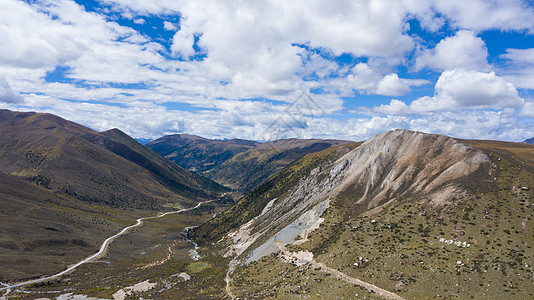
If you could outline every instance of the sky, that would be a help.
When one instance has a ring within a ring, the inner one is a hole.
[[[34,1],[0,0],[0,109],[51,113],[100,131],[118,128],[136,138],[153,139],[169,134],[186,133],[219,139],[238,138],[256,140],[272,140],[280,138],[330,138],[364,140],[388,130],[400,128],[447,135],[460,138],[520,141],[534,136],[534,2],[527,0],[298,0],[288,1],[212,0],[40,0]]]

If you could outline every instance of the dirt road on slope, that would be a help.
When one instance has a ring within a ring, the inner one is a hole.
[[[376,293],[376,295],[380,296],[386,299],[404,300],[406,299],[394,293],[388,291],[369,283],[356,278],[350,276],[346,274],[335,269],[329,267],[325,264],[321,262],[318,262],[313,259],[313,255],[302,255],[302,253],[294,253],[289,251],[285,249],[285,244],[280,241],[274,242],[283,254],[294,259],[298,261],[304,261],[311,264],[314,268],[318,268],[322,271],[326,273],[330,274],[339,279],[343,280],[347,282],[361,286],[368,290]]]

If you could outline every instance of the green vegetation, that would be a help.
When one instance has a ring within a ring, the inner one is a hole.
[[[346,214],[346,198],[337,198],[323,216],[325,220],[318,229],[310,235],[309,241],[299,246],[292,246],[291,251],[307,250],[312,252],[316,260],[347,274],[396,293],[408,299],[426,299],[438,297],[468,299],[529,299],[534,297],[534,288],[531,283],[534,275],[534,228],[531,223],[534,216],[534,196],[531,190],[521,188],[534,186],[534,174],[512,157],[518,158],[521,153],[506,158],[491,150],[492,160],[498,170],[498,176],[491,190],[477,193],[443,207],[434,207],[415,198],[399,199],[376,214]],[[339,293],[336,297],[354,298],[354,294],[374,298],[359,287],[348,285],[306,265],[299,267],[286,263],[279,255],[272,255],[234,272],[234,290],[239,296],[252,295],[259,297],[286,298],[308,297],[313,298],[330,297],[331,293]],[[524,165],[532,163],[522,157]]]
[[[168,202],[163,205],[163,207],[172,209],[177,210],[182,209],[183,207],[182,205],[178,203],[174,203]]]
[[[534,299],[534,226],[534,146],[488,141],[463,141],[490,154],[493,166],[489,171],[489,164],[468,178],[451,178],[448,182],[466,191],[439,203],[428,201],[422,193],[407,192],[393,198],[388,205],[370,212],[367,200],[356,203],[362,194],[361,187],[348,182],[338,194],[329,196],[330,206],[322,215],[323,221],[303,244],[287,246],[289,251],[310,251],[317,261],[348,275],[396,293],[408,299],[450,298],[471,299]],[[200,199],[211,199],[226,189],[175,166],[116,130],[98,133],[50,115],[4,113],[8,117],[2,119],[10,129],[0,133],[0,164],[5,172],[0,172],[0,282],[10,282],[52,274],[96,251],[103,240],[141,216],[154,215],[154,210],[173,210],[190,206]],[[272,199],[283,199],[311,174],[320,180],[330,172],[333,162],[360,144],[341,145],[306,155],[293,162],[289,152],[276,149],[250,149],[246,141],[232,141],[236,146],[248,149],[229,155],[222,150],[214,160],[225,158],[225,170],[221,176],[228,178],[246,168],[248,173],[238,173],[233,184],[240,185],[260,168],[272,172],[286,164],[291,163],[276,175],[268,179],[230,208],[217,202],[205,205],[195,210],[151,220],[114,241],[104,257],[59,279],[23,288],[30,293],[12,292],[14,298],[51,298],[67,292],[110,299],[120,289],[148,280],[156,285],[153,289],[135,294],[136,298],[184,299],[225,298],[224,281],[230,258],[220,257],[226,251],[224,243],[215,244],[226,234],[258,216]],[[306,264],[298,266],[288,263],[281,254],[271,254],[254,263],[238,267],[233,274],[232,291],[240,298],[294,299],[357,298],[376,299],[377,295]],[[189,255],[194,246],[182,235],[185,227],[199,226],[189,231],[191,237],[200,244],[200,260],[194,262]],[[424,173],[422,162],[416,162],[417,174],[433,174],[420,179],[424,188],[440,174]],[[216,174],[216,168],[209,159],[203,162],[204,171]],[[288,224],[275,224],[256,244],[263,242],[270,233]],[[380,176],[387,176],[393,167],[388,162]],[[442,149],[428,155],[435,162]],[[369,189],[375,192],[381,189],[377,184]],[[34,131],[27,130],[31,125],[42,129]],[[410,181],[399,189],[411,188]]]
[[[162,137],[147,144],[148,147],[186,169],[197,173],[213,180],[223,185],[243,193],[248,193],[294,161],[308,154],[321,151],[332,146],[351,143],[347,141],[329,140],[304,140],[294,139],[282,140],[266,143],[235,139],[229,140],[212,140],[185,134],[180,134]]]
[[[94,297],[113,299],[112,295],[120,289],[148,280],[152,283],[157,283],[155,289],[134,295],[148,299],[183,299],[224,298],[224,278],[228,261],[208,254],[195,263],[189,256],[189,252],[194,246],[182,238],[181,233],[184,228],[197,225],[211,218],[213,211],[207,211],[200,215],[188,214],[169,215],[160,219],[148,220],[140,227],[114,241],[105,257],[96,262],[87,264],[58,280],[27,287],[23,289],[33,293],[11,293],[12,298],[34,299],[43,297],[50,298],[66,293],[82,294]],[[179,276],[183,271],[192,277],[187,282]]]
[[[105,238],[115,234],[124,227],[133,223],[137,217],[154,215],[158,212],[193,206],[199,201],[216,198],[227,189],[214,182],[187,171],[160,156],[117,129],[104,132],[98,132],[50,114],[22,113],[0,109],[0,282],[13,282],[50,275],[62,271],[69,265],[97,251]],[[188,226],[196,225],[225,209],[224,205],[215,204],[207,206],[181,216]],[[154,226],[160,226],[158,222],[153,221]],[[42,285],[53,285],[53,281]]]
[[[209,263],[201,261],[197,261],[190,264],[188,268],[188,271],[192,273],[197,273],[211,266]]]

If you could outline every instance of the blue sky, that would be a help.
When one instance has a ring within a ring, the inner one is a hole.
[[[0,7],[0,108],[23,111],[50,112],[98,130],[118,128],[137,138],[154,138],[173,133],[190,133],[212,138],[239,138],[259,140],[291,137],[363,140],[390,129],[403,128],[464,138],[520,141],[534,136],[534,6],[531,1],[511,0],[424,0],[294,1],[114,0],[59,0],[31,1],[3,0]]]

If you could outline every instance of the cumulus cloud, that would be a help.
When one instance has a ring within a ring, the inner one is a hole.
[[[185,58],[186,59],[194,55],[195,51],[193,47],[194,45],[194,34],[186,28],[182,27],[173,37],[172,42],[171,49],[174,55]]]
[[[412,86],[420,86],[430,83],[426,80],[406,79],[401,79],[396,73],[391,73],[381,77],[380,73],[372,68],[367,64],[363,63],[359,63],[351,70],[351,74],[347,75],[347,86],[350,88],[365,94],[373,94],[389,96],[400,96],[409,93]]]
[[[166,21],[164,21],[163,26],[164,29],[170,31],[174,31],[178,29],[177,26],[170,22]]]
[[[20,94],[14,92],[11,87],[7,81],[4,77],[0,77],[0,102],[11,103],[21,103],[25,100],[24,99]]]
[[[488,68],[488,64],[487,60],[488,52],[484,41],[475,35],[472,31],[463,30],[457,32],[454,36],[446,38],[439,42],[434,49],[428,49],[423,51],[416,60],[415,69],[420,70],[426,67],[437,70],[443,70],[460,68],[471,69],[484,70]]]
[[[12,78],[18,77],[27,80],[29,71],[43,73],[51,71],[58,65],[71,67],[70,76],[82,80],[101,82],[138,82],[148,77],[139,75],[149,73],[149,68],[145,66],[145,73],[141,64],[153,64],[161,60],[151,44],[139,45],[146,43],[147,39],[131,28],[120,26],[116,23],[107,21],[105,16],[86,12],[83,7],[72,1],[65,0],[32,2],[32,5],[21,1],[5,0],[0,11],[0,29],[3,34],[0,40],[0,67],[9,68]]]
[[[435,95],[431,97],[427,96],[414,100],[409,106],[404,102],[396,99],[392,99],[389,104],[385,104],[373,107],[370,111],[376,114],[396,115],[427,114],[432,112],[447,111],[459,111],[464,109],[479,110],[489,109],[500,110],[520,108],[524,106],[524,99],[520,97],[517,90],[513,84],[498,76],[493,72],[487,73],[475,71],[459,70],[449,70],[442,73],[435,86]],[[528,109],[526,111],[524,107],[525,114],[528,114]]]
[[[436,84],[434,97],[419,98],[410,105],[398,100],[370,109],[373,117],[342,120],[304,116],[297,131],[300,136],[331,137],[362,139],[388,129],[398,128],[439,130],[439,121],[448,129],[436,132],[455,132],[470,133],[470,124],[461,124],[462,109],[473,109],[479,119],[470,121],[490,128],[492,137],[505,137],[489,123],[525,129],[514,121],[507,107],[519,108],[523,103],[515,87],[531,87],[534,76],[521,78],[527,71],[525,67],[530,52],[510,49],[504,57],[517,65],[516,74],[487,73],[487,52],[485,44],[476,34],[486,29],[509,30],[530,30],[534,21],[532,9],[519,0],[462,1],[414,0],[352,1],[300,0],[287,2],[215,1],[101,0],[103,11],[89,12],[72,0],[15,1],[3,0],[0,12],[0,67],[14,89],[25,95],[25,103],[3,102],[1,106],[23,110],[45,110],[102,130],[118,127],[137,137],[152,137],[173,132],[188,132],[211,137],[238,137],[254,139],[272,123],[286,113],[285,108],[304,91],[316,90],[313,99],[330,115],[343,109],[342,97],[356,92],[396,97],[407,94],[415,87],[427,84],[427,80],[407,79],[400,70],[412,70],[408,64],[420,37],[410,35],[407,20],[417,18],[426,30],[459,30],[456,34],[441,41],[435,48],[423,51],[416,61],[418,70],[425,68],[436,70],[471,68],[479,71],[444,71]],[[129,20],[143,20],[161,16],[164,29],[174,33],[170,47],[156,38],[146,36],[127,26],[122,26],[106,15],[106,11],[118,11]],[[68,83],[48,82],[43,78],[53,73],[57,66],[66,67],[65,78]],[[175,102],[191,104],[191,111],[173,111],[163,105]],[[163,20],[170,15],[180,16],[175,24]],[[520,114],[529,116],[531,104],[525,104]],[[483,109],[501,109],[500,113],[481,114]],[[113,103],[109,105],[91,103],[94,100]],[[340,55],[349,60],[349,64],[336,59]],[[270,99],[263,102],[249,99]]]
[[[195,31],[204,33],[203,38],[206,44],[220,43],[231,44],[246,44],[252,46],[262,39],[270,40],[274,38],[284,43],[308,43],[313,47],[328,47],[337,54],[352,53],[359,55],[386,56],[403,53],[413,48],[413,42],[410,36],[404,34],[404,21],[405,7],[398,1],[386,0],[381,2],[371,1],[348,2],[344,1],[310,1],[301,0],[281,3],[268,1],[253,3],[245,1],[178,1],[123,1],[107,0],[117,9],[127,12],[141,14],[158,14],[163,15],[171,12],[179,14],[186,20],[179,25],[189,26]],[[260,36],[251,40],[251,34]],[[378,22],[382,26],[375,26]]]
[[[413,101],[410,105],[410,109],[414,112],[447,111],[462,109],[493,109],[518,108],[523,106],[524,100],[518,95],[518,91],[513,84],[496,75],[494,72],[487,73],[475,71],[459,70],[449,70],[442,73],[435,86],[435,96],[431,97],[424,97]]]
[[[534,10],[528,5],[528,1],[518,0],[472,0],[468,1],[460,0],[449,0],[447,1],[433,0],[432,5],[433,10],[443,16],[450,20],[451,25],[463,29],[477,30],[498,29],[503,31],[528,29],[530,32],[534,32],[534,21],[532,17]]]
[[[389,115],[403,115],[410,114],[410,110],[408,106],[402,101],[396,99],[392,99],[389,104],[383,104],[377,107],[374,107],[370,110],[375,113]]]

